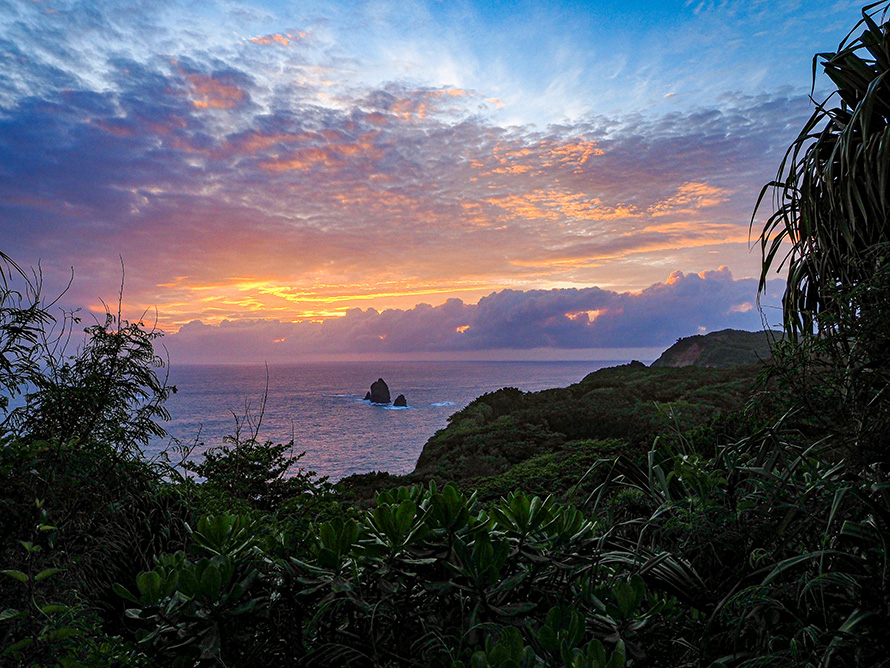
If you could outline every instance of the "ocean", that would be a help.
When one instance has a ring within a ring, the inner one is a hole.
[[[335,481],[351,474],[379,471],[402,474],[411,472],[426,441],[438,430],[446,426],[448,417],[482,394],[507,386],[532,391],[573,384],[594,370],[620,362],[322,362],[268,366],[268,390],[258,437],[278,443],[295,441],[295,452],[306,452],[299,465]],[[241,421],[249,411],[255,421],[260,416],[267,379],[266,365],[172,365],[169,381],[179,389],[166,403],[172,419],[165,425],[169,438],[151,443],[145,455],[155,456],[175,438],[187,443],[198,443],[191,457],[199,456],[205,448],[220,445],[224,436],[235,433],[236,415]],[[387,382],[394,400],[400,393],[407,397],[408,408],[376,406],[362,400],[372,383],[380,377]]]

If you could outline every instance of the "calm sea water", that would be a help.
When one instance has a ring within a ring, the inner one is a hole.
[[[510,386],[529,391],[570,385],[594,370],[619,362],[362,362],[354,363],[312,363],[268,366],[268,392],[259,438],[276,442],[295,441],[297,452],[307,451],[300,465],[336,480],[355,473],[381,471],[399,474],[411,472],[426,440],[446,425],[449,416],[486,392]],[[265,365],[173,365],[170,380],[179,390],[167,403],[172,419],[166,426],[169,435],[187,442],[199,441],[207,445],[195,448],[193,456],[210,447],[221,444],[224,436],[235,431],[235,415],[242,419],[248,409],[255,418],[259,416],[266,382]],[[409,408],[399,409],[372,405],[362,399],[377,377],[385,378],[393,398],[405,393]],[[157,454],[166,442],[153,443],[147,454]]]

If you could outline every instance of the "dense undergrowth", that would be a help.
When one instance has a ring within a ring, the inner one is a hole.
[[[804,227],[785,203],[787,235],[795,245],[788,292],[786,334],[769,368],[723,371],[621,368],[594,373],[574,387],[531,395],[505,390],[476,400],[432,440],[412,484],[379,474],[361,483],[379,490],[371,503],[360,503],[355,491],[332,485],[301,469],[288,444],[265,443],[256,430],[240,431],[186,471],[170,456],[149,462],[140,457],[140,445],[163,430],[163,402],[169,393],[152,330],[114,315],[86,329],[82,345],[68,351],[75,315],[54,319],[40,295],[39,279],[0,255],[0,665],[71,666],[381,666],[628,668],[651,666],[890,666],[888,431],[890,268],[881,231],[847,233],[849,266],[834,274],[820,249],[833,238]],[[890,143],[868,139],[890,126],[886,73],[890,68],[890,37],[869,17],[860,34],[823,58],[842,94],[838,108],[807,128],[816,156],[793,149],[777,183],[781,197],[819,199],[829,188],[808,189],[799,180],[850,178],[860,200],[886,207],[844,213],[844,225],[887,228],[887,171],[866,169]],[[779,217],[771,220],[761,237],[769,266]]]

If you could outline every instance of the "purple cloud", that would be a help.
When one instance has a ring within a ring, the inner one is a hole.
[[[488,295],[473,305],[453,298],[436,307],[424,303],[406,310],[349,309],[343,317],[316,322],[284,322],[277,320],[226,320],[215,326],[192,321],[164,340],[174,363],[208,363],[256,361],[300,361],[326,355],[410,355],[437,353],[446,355],[460,352],[512,350],[519,354],[534,349],[663,349],[679,337],[726,328],[757,330],[763,326],[760,313],[755,306],[756,280],[748,279],[735,280],[726,267],[700,274],[673,273],[668,280],[636,293],[621,293],[595,288],[522,291],[505,290]],[[763,302],[766,309],[777,308],[777,298],[769,297]]]
[[[501,90],[459,88],[456,82],[356,76],[367,64],[337,43],[330,21],[311,19],[312,27],[277,24],[266,11],[222,8],[219,15],[168,5],[156,8],[102,3],[68,5],[59,15],[42,13],[44,5],[3,6],[0,79],[0,222],[4,251],[24,264],[42,262],[49,292],[67,282],[71,265],[78,272],[67,302],[97,308],[99,296],[114,299],[120,280],[119,254],[126,264],[125,308],[134,313],[156,304],[163,327],[192,336],[200,319],[219,342],[239,340],[240,324],[316,351],[457,351],[473,349],[612,346],[619,341],[669,341],[685,332],[671,313],[685,313],[684,323],[757,322],[751,311],[718,312],[744,304],[722,273],[695,278],[700,268],[728,265],[738,277],[756,274],[758,257],[747,252],[748,221],[759,187],[770,176],[809,108],[805,94],[776,88],[762,95],[732,94],[668,112],[583,113],[548,127],[514,122],[499,112]],[[275,344],[268,354],[299,355],[299,349]],[[686,273],[672,282],[656,284],[676,268]],[[714,300],[690,293],[699,280]],[[658,306],[670,296],[677,300],[670,313]],[[620,326],[643,327],[619,337]]]

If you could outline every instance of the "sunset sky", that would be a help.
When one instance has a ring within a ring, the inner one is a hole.
[[[754,305],[760,256],[747,242],[750,218],[760,187],[772,178],[786,148],[809,115],[812,54],[833,49],[859,17],[860,3],[841,1],[732,0],[557,2],[329,2],[0,0],[0,249],[24,265],[41,265],[48,295],[61,290],[74,267],[75,279],[62,303],[101,312],[100,298],[115,303],[125,262],[124,312],[132,318],[155,306],[173,361],[268,361],[340,357],[619,358],[666,347],[678,337],[726,327],[759,328],[762,320]],[[774,307],[782,291],[778,282],[764,303]]]

